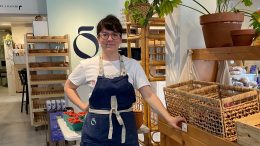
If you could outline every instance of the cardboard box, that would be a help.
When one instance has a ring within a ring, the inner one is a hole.
[[[237,136],[238,140],[236,141],[242,146],[260,146],[260,113],[256,113],[258,114],[251,115],[247,117],[236,120],[236,124]]]

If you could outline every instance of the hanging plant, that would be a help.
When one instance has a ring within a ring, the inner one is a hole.
[[[5,39],[3,39],[7,46],[10,46],[11,45],[13,40],[12,41],[12,36],[9,34],[8,34],[3,38]]]

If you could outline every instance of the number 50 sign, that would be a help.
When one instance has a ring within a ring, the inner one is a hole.
[[[91,26],[82,26],[78,28],[78,34],[76,38],[74,39],[73,44],[74,51],[77,55],[78,56],[81,58],[85,59],[90,58],[96,55],[98,51],[99,47],[97,38],[93,35],[87,32],[94,30],[92,29],[95,27]],[[77,45],[77,40],[79,36],[82,36],[89,40],[93,43],[94,43],[95,47],[95,52],[93,56],[91,56],[81,51]]]

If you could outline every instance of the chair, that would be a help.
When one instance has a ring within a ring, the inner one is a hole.
[[[24,102],[23,104],[24,100],[24,94],[26,94],[25,105],[26,110],[26,114],[28,114],[28,110],[29,98],[28,88],[27,79],[27,72],[25,68],[23,69],[19,71],[18,70],[19,77],[21,81],[22,86],[23,86],[22,98],[21,107],[21,112],[23,112],[23,106]]]

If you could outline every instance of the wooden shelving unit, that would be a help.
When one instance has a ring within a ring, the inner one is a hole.
[[[134,24],[130,22],[126,22],[127,45],[128,57],[131,57],[131,47],[134,42],[135,47],[141,47],[141,58],[140,63],[144,70],[146,74],[149,81],[165,81],[165,22],[164,18],[152,18],[149,22],[148,26],[144,27]],[[159,145],[159,143],[153,140],[153,134],[158,132],[158,124],[157,115],[151,111],[148,105],[144,101],[140,100],[141,96],[137,96],[137,101],[141,101],[142,106],[137,106],[141,109],[136,110],[142,110],[144,114],[144,124],[150,129],[150,133],[144,135],[144,140],[142,144],[147,146],[154,145]],[[131,29],[135,29],[137,33],[131,33]],[[140,104],[140,102],[136,104]]]
[[[37,128],[39,126],[48,124],[45,109],[46,109],[45,102],[48,99],[52,100],[64,98],[63,86],[66,80],[67,76],[71,71],[70,64],[70,44],[69,35],[63,36],[39,36],[32,38],[32,36],[25,36],[26,50],[26,63],[29,93],[30,113],[31,125]]]
[[[240,46],[236,47],[224,47],[214,48],[196,49],[192,49],[193,52],[192,57],[193,60],[260,60],[260,46]]]

